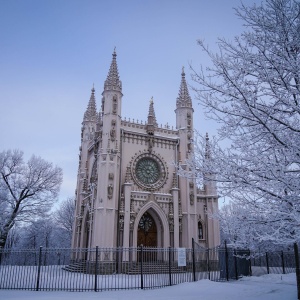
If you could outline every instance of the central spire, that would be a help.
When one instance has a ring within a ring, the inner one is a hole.
[[[112,55],[113,56],[109,71],[107,78],[104,84],[104,90],[116,90],[121,92],[122,90],[122,84],[119,78],[117,63],[116,58],[117,54],[116,53],[116,49],[114,49],[114,51]]]
[[[182,67],[181,80],[180,88],[179,93],[176,104],[177,108],[182,107],[192,107],[192,101],[188,90],[186,81],[185,76],[184,67]]]
[[[149,108],[148,119],[147,126],[147,130],[148,134],[154,135],[154,128],[157,127],[157,123],[154,108],[154,104],[153,97],[151,97]]]

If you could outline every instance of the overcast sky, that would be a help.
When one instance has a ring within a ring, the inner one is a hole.
[[[204,39],[211,49],[216,49],[217,37],[224,37],[230,40],[243,31],[242,22],[235,15],[233,8],[238,6],[241,1],[233,0],[150,0],[107,1],[95,0],[0,0],[0,151],[17,148],[24,151],[26,159],[35,154],[63,168],[64,176],[60,199],[73,196],[75,191],[81,128],[81,124],[93,84],[96,90],[97,109],[99,110],[103,85],[108,73],[114,47],[116,47],[118,68],[123,87],[122,118],[132,118],[145,121],[148,113],[149,101],[153,95],[157,123],[175,126],[175,106],[180,84],[182,66],[185,66],[187,82],[193,86],[188,67],[191,63],[196,70],[201,64],[208,65],[209,61],[197,44],[197,39]],[[214,134],[216,126],[205,119],[201,108],[191,92],[195,111],[194,116],[195,127],[202,133]],[[256,0],[245,0],[243,3],[250,4]]]

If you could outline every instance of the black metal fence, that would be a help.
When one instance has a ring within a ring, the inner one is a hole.
[[[243,276],[257,275],[271,273],[286,273],[295,272],[295,261],[293,253],[279,252],[268,253],[254,259],[252,254],[248,251],[236,250],[226,246],[212,249],[204,249],[193,243],[193,249],[173,248],[148,248],[144,247],[134,248],[112,248],[76,249],[47,249],[5,250],[0,251],[0,289],[54,290],[75,291],[95,291],[129,289],[148,289],[174,285],[185,282],[197,281],[203,279],[208,279],[216,281],[224,281],[239,278]]]

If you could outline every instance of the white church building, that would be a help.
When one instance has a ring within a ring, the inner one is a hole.
[[[176,129],[158,127],[156,119],[153,98],[150,102],[149,111],[144,123],[139,123],[122,118],[122,84],[119,76],[115,50],[102,94],[101,106],[99,111],[96,106],[95,90],[93,89],[83,118],[76,193],[76,208],[72,242],[72,248],[117,247],[132,247],[145,246],[166,248],[170,246],[191,248],[193,239],[200,245],[211,248],[220,245],[220,233],[218,220],[207,217],[207,211],[216,212],[218,208],[218,198],[215,182],[205,182],[203,187],[198,187],[195,180],[177,176],[176,164],[185,167],[185,160],[193,155],[193,126],[194,112],[185,77],[184,71],[182,71],[178,98],[174,100],[176,119]]]

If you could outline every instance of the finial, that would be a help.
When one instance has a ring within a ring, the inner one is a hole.
[[[209,139],[208,133],[206,131],[206,141],[210,140]]]
[[[93,94],[95,91],[94,84],[93,82],[93,86],[91,91],[92,91]]]
[[[150,100],[150,104],[152,104],[154,102],[153,99],[153,95]]]
[[[113,56],[115,57],[116,55],[116,45],[114,48]]]
[[[185,76],[184,67],[183,65],[182,67],[182,71],[181,75],[184,77]]]

